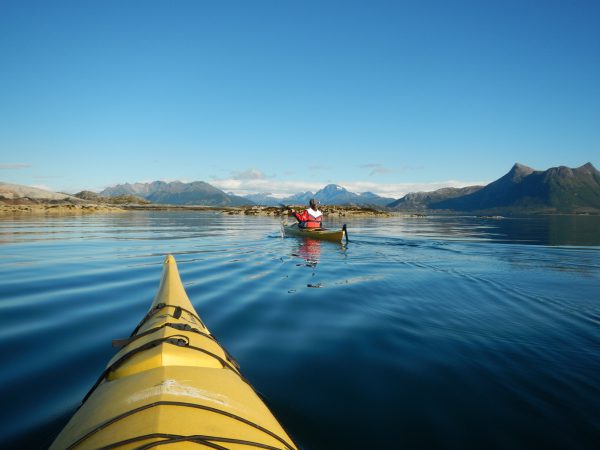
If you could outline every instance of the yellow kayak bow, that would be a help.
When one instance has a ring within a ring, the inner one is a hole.
[[[247,450],[256,448],[272,450],[298,450],[296,446],[258,395],[240,373],[239,366],[211,335],[191,304],[180,279],[175,259],[170,254],[164,261],[162,278],[158,292],[149,311],[128,339],[112,342],[122,348],[112,359],[79,408],[49,449],[146,449],[158,447],[172,449],[196,449],[201,448]]]

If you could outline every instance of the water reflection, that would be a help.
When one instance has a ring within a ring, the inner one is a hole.
[[[347,219],[355,238],[366,232],[371,235],[377,235],[383,237],[400,237],[404,238],[421,237],[457,241],[484,241],[488,242],[559,246],[600,246],[600,216],[566,215],[564,216],[542,216],[494,218],[470,216],[445,216],[409,217],[402,216],[383,219],[363,219],[357,220]]]
[[[294,249],[293,256],[301,258],[306,262],[306,266],[312,267],[316,267],[320,260],[321,254],[321,248],[322,242],[319,240],[309,238],[305,238],[299,241],[299,245]]]

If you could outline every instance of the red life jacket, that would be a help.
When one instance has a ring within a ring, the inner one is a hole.
[[[310,208],[300,214],[294,213],[295,217],[300,221],[300,226],[307,228],[320,228],[322,221],[322,215],[321,211],[316,211]]]

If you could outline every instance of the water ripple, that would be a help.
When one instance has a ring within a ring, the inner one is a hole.
[[[77,217],[21,218],[0,221],[0,313],[5,321],[0,333],[0,350],[4,356],[0,379],[0,399],[14,407],[0,411],[0,437],[4,448],[44,448],[60,429],[112,355],[111,340],[128,335],[149,306],[157,288],[164,254],[175,254],[188,295],[211,330],[239,361],[246,376],[267,399],[279,418],[304,448],[365,448],[462,449],[466,448],[591,449],[600,441],[598,414],[600,407],[600,303],[600,243],[598,218],[546,218],[491,220],[471,217],[348,219],[351,241],[348,245],[280,237],[277,219],[192,212],[168,213],[139,212],[126,215]]]

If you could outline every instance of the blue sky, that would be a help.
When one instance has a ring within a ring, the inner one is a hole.
[[[306,1],[46,1],[0,1],[0,180],[72,192],[126,182],[162,180],[204,180],[228,190],[286,192],[317,188],[332,181],[357,191],[368,190],[398,196],[407,191],[491,181],[503,175],[517,161],[538,169],[561,165],[576,167],[590,161],[598,167],[600,151],[600,2],[596,1]]]

